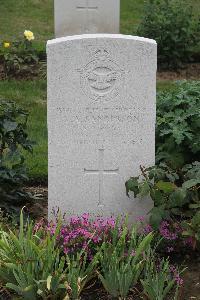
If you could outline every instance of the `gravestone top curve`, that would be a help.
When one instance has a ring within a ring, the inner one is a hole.
[[[152,44],[157,44],[155,40],[147,38],[137,36],[118,34],[108,34],[100,33],[98,34],[88,34],[76,35],[68,36],[57,38],[50,40],[47,41],[47,46],[50,45],[64,42],[77,40],[92,39],[97,39],[95,38],[102,39],[106,38],[115,39],[132,40],[137,41],[144,42]]]

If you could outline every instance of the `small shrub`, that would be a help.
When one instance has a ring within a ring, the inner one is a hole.
[[[174,168],[182,167],[184,164],[191,163],[200,157],[200,82],[196,81],[190,82],[185,81],[176,83],[177,88],[171,91],[158,94],[157,101],[157,113],[156,136],[156,157],[157,163],[163,161]]]
[[[24,38],[21,40],[10,43],[11,42],[6,42],[2,43],[2,47],[0,49],[0,62],[3,64],[4,72],[6,78],[13,77],[24,77],[28,75],[37,75],[37,66],[39,70],[39,55],[38,51],[34,47],[32,41],[34,40],[34,36],[32,32],[25,30],[24,34]]]
[[[158,228],[159,225],[162,220],[173,218],[186,219],[194,216],[194,214],[198,212],[200,208],[200,201],[199,203],[200,195],[199,187],[200,185],[200,177],[195,178],[184,181],[184,179],[187,179],[184,169],[179,170],[179,173],[173,170],[171,170],[164,164],[160,164],[162,165],[145,169],[141,168],[142,173],[141,176],[131,178],[126,182],[126,186],[127,194],[128,196],[130,191],[134,192],[134,197],[141,197],[150,196],[154,203],[154,208],[150,212],[150,221],[154,228]],[[200,167],[200,163],[197,162],[193,165],[199,165]]]
[[[27,178],[26,169],[24,163],[25,160],[23,155],[22,150],[23,149],[27,151],[32,152],[32,144],[28,138],[27,131],[26,133],[28,113],[24,110],[17,106],[14,102],[10,102],[5,100],[0,100],[0,207],[5,209],[9,212],[13,212],[18,206],[23,205],[24,201],[30,198],[28,194],[22,192],[21,187],[23,183]]]
[[[158,44],[158,58],[159,66],[166,68],[167,67],[175,68],[180,67],[182,63],[190,61],[193,48],[199,40],[200,24],[195,19],[192,12],[192,8],[183,0],[149,0],[146,5],[143,19],[138,29],[138,34],[145,37],[155,39]]]

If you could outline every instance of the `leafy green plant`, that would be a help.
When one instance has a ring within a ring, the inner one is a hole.
[[[144,261],[143,255],[150,245],[153,237],[152,233],[151,233],[145,237],[140,236],[138,240],[138,235],[135,228],[133,228],[130,238],[129,242],[127,245],[128,229],[125,227],[118,242],[115,238],[117,236],[114,231],[114,237],[111,243],[107,242],[104,242],[100,250],[99,255],[100,266],[101,270],[99,274],[99,277],[104,287],[109,294],[114,297],[118,297],[118,299],[126,299],[126,298],[131,287],[133,287],[138,281],[140,275],[143,269]]]
[[[66,283],[67,291],[69,299],[76,300],[80,299],[80,295],[86,285],[95,275],[95,270],[98,261],[96,256],[89,262],[87,259],[87,251],[83,248],[80,252],[75,255],[71,256],[67,255],[66,257],[67,267],[67,276]]]
[[[192,235],[193,239],[193,245],[197,244],[199,233],[197,222],[200,209],[200,162],[194,160],[200,158],[200,123],[199,119],[200,111],[200,86],[199,82],[184,82],[177,83],[177,88],[169,92],[165,92],[158,95],[157,112],[156,139],[156,166],[146,169],[141,166],[141,175],[137,177],[132,177],[126,183],[127,196],[131,190],[135,197],[144,197],[149,195],[154,202],[154,206],[150,213],[150,221],[154,228],[158,228],[162,220],[168,219],[182,221],[186,222],[187,231]]]
[[[138,35],[155,39],[158,44],[158,61],[160,67],[169,68],[167,67],[176,68],[182,66],[183,63],[190,61],[194,48],[199,40],[199,34],[200,30],[198,20],[194,17],[192,7],[183,0],[148,0],[145,6],[144,16],[138,29]]]
[[[199,210],[200,198],[200,192],[199,188],[200,182],[200,177],[196,174],[199,174],[199,163],[195,162],[193,165],[196,171],[194,172],[197,177],[188,180],[187,173],[188,168],[191,176],[193,174],[192,170],[192,166],[175,171],[163,163],[158,166],[152,167],[146,169],[141,167],[141,176],[130,178],[126,183],[127,196],[131,190],[134,194],[134,197],[141,197],[150,196],[154,203],[154,206],[150,212],[150,224],[156,229],[158,228],[161,221],[169,218],[174,219],[178,217],[181,219],[185,219],[193,217]]]
[[[34,233],[34,228],[33,223],[27,223],[24,227],[23,216],[23,212],[21,212],[19,233],[10,231],[9,233],[2,231],[0,233],[0,278],[5,283],[7,288],[14,291],[23,297],[23,299],[32,300],[40,298],[45,299],[62,299],[62,297],[66,296],[66,262],[65,257],[61,255],[61,250],[56,246],[59,232],[59,225],[58,223],[54,236],[49,233],[44,233],[42,229]]]
[[[0,207],[4,208],[8,211],[11,212],[15,211],[17,206],[22,205],[25,200],[30,199],[30,195],[29,195],[21,190],[22,183],[27,179],[26,169],[24,163],[25,159],[21,149],[23,149],[31,153],[32,153],[32,142],[28,138],[27,131],[26,133],[28,113],[24,110],[18,107],[14,102],[10,102],[5,100],[1,100],[0,105],[0,195],[1,193],[0,202]]]
[[[143,291],[146,296],[149,300],[164,300],[168,298],[166,297],[170,294],[176,285],[175,291],[175,295],[173,299],[175,300],[178,299],[178,294],[179,286],[182,282],[182,278],[181,280],[179,272],[176,268],[170,268],[170,265],[169,260],[164,258],[160,261],[155,259],[155,252],[153,255],[149,256],[149,259],[145,261],[144,277],[141,281],[144,291]]]
[[[185,164],[193,162],[200,157],[200,118],[199,120],[200,112],[200,82],[196,81],[190,82],[185,81],[176,83],[177,88],[176,88],[171,91],[160,93],[157,98],[157,113],[156,136],[156,157],[157,163],[163,161],[174,168],[180,168]]]

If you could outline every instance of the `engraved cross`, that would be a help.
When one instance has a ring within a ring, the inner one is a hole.
[[[85,5],[77,5],[77,9],[89,11],[87,10],[96,10],[99,8],[97,7],[99,6],[90,4],[90,1],[89,0],[85,0],[86,4],[85,2]]]
[[[104,175],[114,175],[118,174],[119,170],[119,168],[113,169],[105,169],[104,164],[104,149],[99,149],[99,156],[98,165],[98,169],[91,170],[87,169],[84,169],[84,172],[87,174],[95,174],[99,175],[99,198],[98,205],[99,207],[103,207],[104,206],[103,201],[103,187]]]
[[[91,0],[84,0],[84,2],[86,4],[78,4],[76,7],[76,9],[80,11],[85,12],[85,29],[87,33],[89,30],[88,25],[89,27],[89,18],[90,12],[95,11],[97,12],[98,8],[98,5],[92,4],[94,5],[90,4]],[[83,1],[83,0],[79,1],[77,2],[82,3]]]

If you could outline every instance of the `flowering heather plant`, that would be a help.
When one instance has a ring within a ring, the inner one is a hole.
[[[192,235],[184,235],[184,222],[179,223],[171,220],[166,220],[161,222],[160,227],[159,225],[158,235],[162,237],[162,241],[161,245],[163,250],[163,247],[168,254],[172,252],[179,252],[181,248],[182,250],[183,252],[183,249],[187,251],[189,248],[189,252],[191,249],[195,250],[194,244],[194,240]]]
[[[177,240],[179,235],[182,231],[181,227],[176,223],[174,223],[167,221],[162,221],[159,228],[160,235],[167,240],[173,241]]]
[[[179,249],[184,247],[185,249],[185,246],[190,247],[191,250],[193,247],[193,241],[192,236],[186,236],[186,237],[183,235],[184,231],[182,224],[172,220],[163,220],[160,224],[158,230],[154,230],[150,224],[145,222],[145,217],[141,216],[136,219],[137,223],[138,222],[140,230],[140,233],[143,234],[147,235],[149,233],[154,231],[155,235],[155,240],[159,241],[159,249],[162,253],[164,250],[164,252],[169,254],[173,252],[173,253],[179,251]]]
[[[118,224],[120,223],[112,217],[105,218],[99,217],[92,219],[89,214],[85,213],[80,216],[74,216],[67,222],[63,220],[58,237],[57,238],[57,243],[64,253],[69,255],[73,255],[80,251],[80,249],[84,249],[88,255],[88,259],[91,260],[99,247],[101,246],[104,241],[111,241],[112,237],[112,232],[117,225],[118,229],[117,231],[120,236],[122,225]],[[56,222],[51,222],[47,226],[45,225],[43,219],[35,225],[35,231],[37,231],[44,226],[45,230],[49,231],[53,236],[57,227]]]

